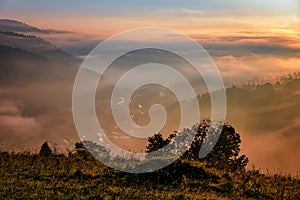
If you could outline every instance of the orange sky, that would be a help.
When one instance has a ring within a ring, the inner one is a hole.
[[[265,33],[273,35],[298,36],[300,30],[299,26],[300,22],[299,13],[300,4],[298,0],[265,0],[261,1],[257,0],[246,0],[242,1],[234,0],[226,0],[220,1],[214,0],[207,2],[200,2],[192,0],[184,2],[178,0],[172,1],[168,0],[164,1],[142,2],[135,0],[131,0],[122,2],[116,1],[107,2],[99,1],[93,1],[89,3],[83,2],[77,0],[70,2],[62,2],[57,0],[49,1],[44,1],[30,0],[23,2],[12,0],[0,0],[0,18],[13,18],[30,23],[43,28],[50,28],[85,33],[108,36],[129,29],[150,26],[169,28],[188,34],[208,34],[227,35],[236,34],[245,31]]]

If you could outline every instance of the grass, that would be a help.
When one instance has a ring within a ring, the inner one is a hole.
[[[45,157],[28,153],[21,153],[17,154],[13,153],[1,152],[0,157],[0,199],[300,199],[300,180],[295,177],[276,174],[272,174],[265,175],[256,170],[230,172],[230,170],[219,170],[212,168],[206,168],[204,163],[194,162],[182,160],[166,168],[153,173],[139,174],[130,174],[116,171],[103,165],[99,162],[91,158],[84,158],[78,155],[72,155],[68,157],[63,155],[57,155]]]

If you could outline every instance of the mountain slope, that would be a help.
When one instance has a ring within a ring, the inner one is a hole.
[[[76,58],[70,54],[57,47],[53,44],[39,37],[34,36],[35,33],[48,33],[52,30],[43,30],[26,24],[18,21],[6,19],[0,19],[0,45],[8,46],[28,51],[38,55],[57,60],[58,62],[66,64],[78,64],[80,61]]]
[[[300,164],[300,149],[298,148],[300,141],[300,117],[299,113],[300,103],[300,73],[295,73],[287,78],[283,78],[275,84],[268,83],[247,85],[240,87],[231,87],[226,89],[227,108],[226,121],[234,125],[237,131],[241,134],[242,141],[242,152],[248,156],[251,163],[263,169],[268,168],[274,170],[288,171],[295,174],[298,173]],[[211,117],[211,101],[209,93],[198,96],[198,100],[200,108],[201,119]],[[168,106],[167,110],[172,122],[180,119],[180,113],[175,104]]]
[[[15,20],[5,19],[0,19],[0,29],[3,31],[23,32],[42,32],[42,30],[40,29],[29,25]]]
[[[11,46],[0,45],[0,71],[1,69],[0,78],[0,82],[1,86],[5,86],[22,85],[35,82],[44,82],[48,80],[52,80],[53,81],[59,78],[63,78],[64,74],[58,72],[60,71],[62,72],[68,69],[65,69],[70,67],[60,64],[54,60],[34,53],[16,48],[10,47]],[[74,71],[70,69],[69,71]]]
[[[59,62],[69,64],[74,64],[79,61],[79,60],[73,57],[73,56],[58,48],[54,45],[47,41],[37,37],[17,33],[10,31],[1,31],[1,25],[0,28],[0,45],[8,46],[28,51],[33,53],[39,55],[53,59],[57,60]]]
[[[72,87],[74,80],[80,61],[49,42],[40,38],[21,33],[17,33],[4,26],[5,30],[0,30],[0,139],[0,143],[8,147],[17,149],[21,146],[28,148],[34,148],[43,141],[48,140],[56,141],[60,146],[63,142],[63,139],[68,140],[78,137],[73,126],[72,115],[71,111]]]

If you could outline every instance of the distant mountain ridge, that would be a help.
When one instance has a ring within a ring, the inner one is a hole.
[[[68,74],[74,71],[80,65],[80,60],[59,48],[50,42],[34,35],[32,31],[38,32],[43,30],[14,20],[0,19],[0,26],[0,82],[2,86],[7,85],[24,84],[48,79],[51,80],[55,80],[58,78],[63,79]],[[68,71],[64,73],[63,71]]]
[[[0,19],[0,30],[4,31],[21,32],[42,32],[42,30],[33,26],[31,26],[25,23],[14,20],[8,19]]]
[[[15,32],[9,31],[4,31],[0,30],[0,34],[11,36],[19,37],[30,38],[36,38],[36,36],[32,35],[27,35]]]
[[[58,30],[48,29],[41,29],[16,20],[6,19],[0,19],[0,26],[2,31],[11,31],[19,33],[46,33],[44,34],[51,33],[69,33],[69,31]]]
[[[70,54],[57,47],[53,44],[39,37],[32,35],[32,33],[37,32],[43,32],[44,30],[28,25],[24,23],[13,20],[4,19],[0,19],[0,45],[15,48],[22,50],[28,51],[35,54],[52,59],[59,61],[60,63],[73,64],[78,64],[79,60]],[[30,35],[26,34],[30,32]]]

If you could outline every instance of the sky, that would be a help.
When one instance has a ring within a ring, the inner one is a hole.
[[[96,34],[108,34],[115,33],[130,28],[134,28],[148,26],[162,26],[166,28],[173,28],[188,34],[211,33],[232,33],[238,31],[251,29],[259,32],[263,31],[278,32],[284,28],[284,33],[290,34],[294,31],[299,31],[299,5],[299,0],[279,0],[275,1],[269,0],[262,1],[256,0],[246,0],[242,1],[234,0],[193,1],[170,0],[160,1],[156,0],[150,1],[149,0],[101,1],[94,0],[86,2],[81,0],[67,1],[61,1],[57,0],[49,1],[27,0],[29,1],[9,0],[0,0],[1,17],[13,18],[27,21],[41,27],[49,27],[57,29],[65,29],[77,32],[84,32]]]
[[[271,76],[278,76],[283,73],[287,74],[299,70],[300,34],[300,0],[294,0],[242,0],[221,0],[201,1],[191,0],[187,1],[175,0],[166,0],[162,1],[154,0],[100,1],[96,0],[88,1],[77,0],[71,1],[60,1],[56,0],[48,1],[29,0],[25,1],[13,0],[0,0],[0,18],[7,18],[19,20],[43,29],[53,29],[70,31],[75,34],[64,35],[49,35],[44,37],[60,47],[76,55],[84,57],[100,41],[122,31],[135,28],[148,27],[159,27],[172,29],[186,34],[199,42],[206,48],[220,69],[228,84],[239,83],[247,81],[257,77],[263,78]]]

